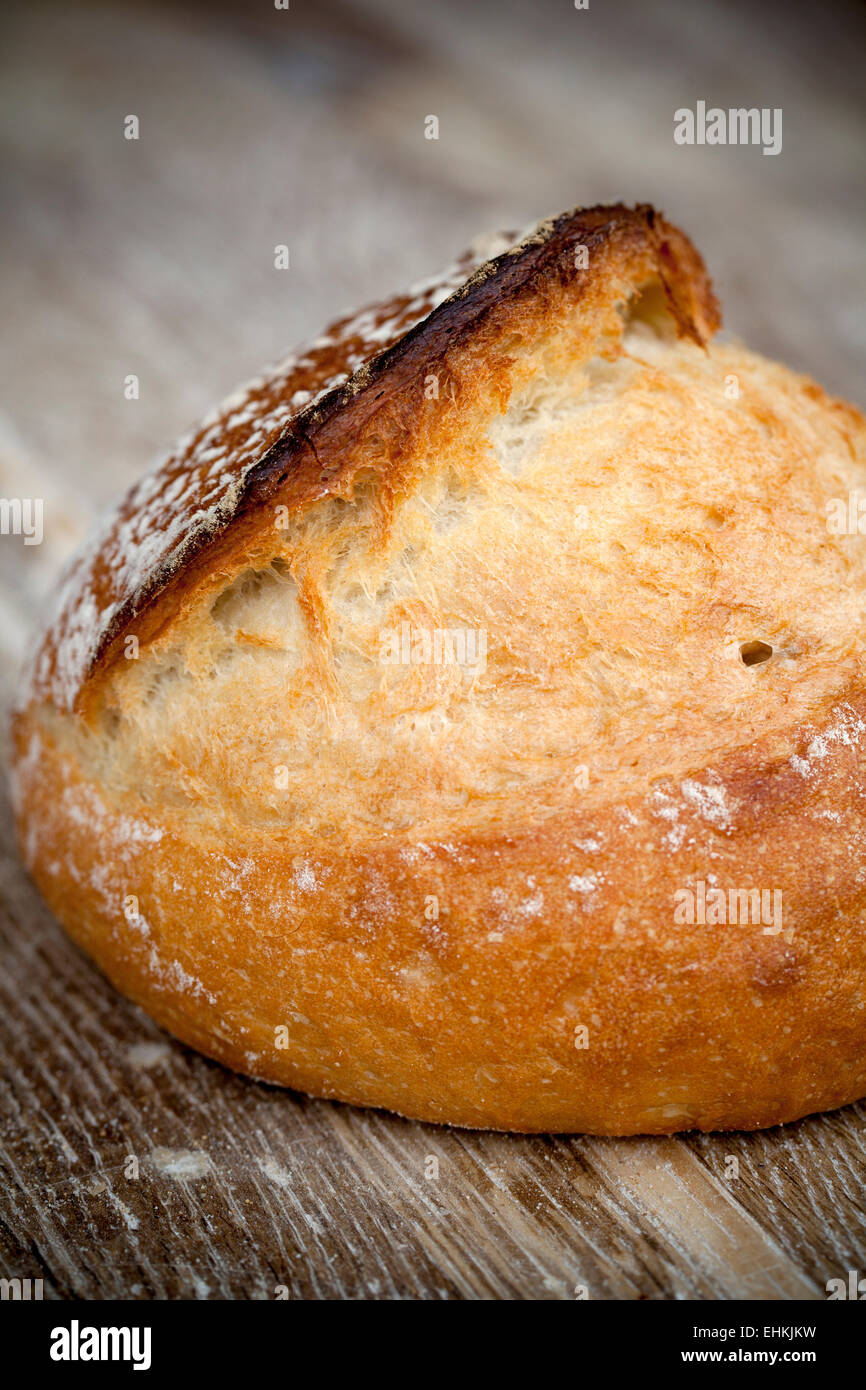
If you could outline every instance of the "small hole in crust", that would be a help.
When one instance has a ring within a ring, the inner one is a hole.
[[[773,654],[772,646],[760,640],[754,640],[741,644],[740,649],[741,659],[746,666],[753,666],[767,661]]]
[[[101,722],[103,731],[108,739],[112,739],[116,737],[119,731],[121,722],[120,712],[116,708],[108,707],[101,710]]]

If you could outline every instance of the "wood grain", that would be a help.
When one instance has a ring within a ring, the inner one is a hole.
[[[98,506],[141,472],[149,457],[223,393],[340,310],[435,270],[479,230],[524,223],[578,202],[645,199],[663,207],[705,250],[733,331],[852,397],[862,394],[864,355],[864,95],[858,54],[866,29],[862,8],[831,5],[817,31],[809,8],[770,4],[600,3],[579,14],[567,4],[292,3],[288,14],[262,4],[26,5],[4,12],[0,153],[6,197],[0,215],[5,336],[0,344],[0,490],[46,499],[46,539],[41,548],[0,540],[0,694],[4,702],[41,600]],[[7,807],[0,814],[0,910],[2,1030],[0,1272],[44,1279],[46,1298],[260,1298],[461,1299],[638,1299],[823,1299],[826,1280],[866,1266],[863,1105],[764,1133],[627,1141],[451,1132],[293,1095],[243,1080],[174,1043],[111,989],[62,934],[20,871]],[[679,149],[671,138],[673,110],[701,98],[719,105],[783,106],[785,145],[777,159],[751,149]],[[142,139],[125,143],[121,123],[130,111],[141,115]],[[291,271],[274,270],[273,247],[290,245]],[[423,120],[439,114],[440,141],[424,142]],[[124,400],[126,374],[140,376],[140,399]]]

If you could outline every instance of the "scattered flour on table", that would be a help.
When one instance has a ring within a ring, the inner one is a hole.
[[[211,1160],[205,1152],[186,1149],[174,1149],[159,1147],[152,1151],[151,1158],[154,1165],[161,1173],[174,1179],[182,1181],[210,1176],[212,1169]]]
[[[169,1060],[171,1056],[171,1049],[167,1044],[159,1042],[142,1042],[131,1045],[127,1050],[127,1057],[129,1061],[135,1068],[146,1070],[159,1065]]]

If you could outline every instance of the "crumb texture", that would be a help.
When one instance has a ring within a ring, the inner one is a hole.
[[[520,362],[508,401],[445,439],[439,453],[417,458],[398,496],[383,501],[379,475],[361,472],[352,498],[324,498],[284,531],[273,526],[267,555],[200,601],[137,661],[119,661],[104,696],[101,726],[91,738],[101,777],[117,794],[190,812],[320,836],[356,837],[414,827],[422,837],[643,794],[656,778],[681,778],[758,739],[775,739],[783,751],[790,731],[849,685],[862,671],[866,551],[858,537],[829,535],[825,502],[863,483],[863,434],[799,377],[738,347],[700,348],[636,317],[606,354],[579,361],[545,347]]]

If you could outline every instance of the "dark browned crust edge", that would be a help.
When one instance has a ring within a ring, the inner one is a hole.
[[[357,434],[377,411],[383,399],[401,392],[420,369],[435,363],[474,333],[494,310],[506,310],[523,298],[575,282],[587,286],[597,273],[594,251],[618,241],[624,250],[645,248],[652,254],[678,333],[703,346],[721,324],[721,312],[701,257],[687,238],[647,204],[630,209],[622,204],[573,210],[543,223],[519,244],[479,266],[453,294],[385,349],[370,356],[348,380],[293,416],[278,439],[214,507],[205,527],[191,528],[172,554],[154,566],[142,584],[115,600],[109,592],[99,594],[101,609],[115,608],[89,655],[78,682],[73,707],[82,712],[88,704],[88,684],[111,667],[133,622],[140,641],[148,641],[172,615],[172,604],[165,612],[159,601],[168,597],[176,583],[194,584],[253,530],[256,516],[280,491],[294,509],[345,490],[347,468],[328,466],[348,438]],[[76,588],[48,632],[41,652],[51,660],[52,638],[76,603]],[[18,707],[45,693],[31,674]],[[577,269],[573,252],[575,244],[587,246],[589,269]],[[110,519],[116,525],[129,518],[130,491]],[[77,594],[85,593],[90,573],[81,571]],[[339,371],[339,352],[332,364]],[[102,541],[114,533],[111,524]]]

